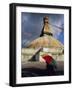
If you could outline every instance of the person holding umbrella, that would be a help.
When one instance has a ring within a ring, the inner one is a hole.
[[[41,57],[46,61],[47,67],[47,71],[49,75],[55,75],[56,73],[57,66],[57,62],[55,61],[51,55],[46,54]]]

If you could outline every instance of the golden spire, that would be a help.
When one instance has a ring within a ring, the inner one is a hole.
[[[43,32],[45,34],[47,34],[53,36],[53,34],[49,24],[49,21],[47,16],[45,16],[43,20],[44,21]]]

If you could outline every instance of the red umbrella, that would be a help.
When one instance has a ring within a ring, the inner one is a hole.
[[[46,62],[48,64],[56,65],[57,64],[55,60],[54,60],[52,56],[48,55],[46,55],[42,57]]]
[[[50,64],[51,63],[53,59],[52,56],[48,55],[44,55],[46,56],[43,56],[43,58],[46,62],[46,63]]]

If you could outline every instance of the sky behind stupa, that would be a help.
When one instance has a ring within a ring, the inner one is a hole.
[[[22,41],[21,39],[22,43],[22,47],[26,47],[29,43],[40,36],[43,26],[43,18],[46,16],[48,16],[49,20],[49,23],[51,28],[53,32],[53,37],[57,39],[63,44],[64,44],[64,15],[62,14],[48,14],[34,13],[28,13],[22,12],[21,15],[21,28],[22,34],[21,32],[22,36]]]

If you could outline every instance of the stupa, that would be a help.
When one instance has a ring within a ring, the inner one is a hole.
[[[53,33],[51,27],[50,28],[48,17],[46,17],[48,16],[44,17],[43,21],[44,23],[43,28],[41,32],[40,37],[39,37],[31,42],[29,46],[27,47],[34,48],[40,48],[38,47],[45,48],[63,48],[63,44],[58,40],[53,37]]]
[[[64,55],[63,50],[64,52],[64,47],[62,43],[58,40],[53,37],[53,33],[51,28],[49,24],[49,19],[46,15],[43,20],[43,26],[40,36],[31,42],[28,46],[28,47],[23,49],[24,54],[23,52],[23,54],[26,56],[25,54],[27,53],[29,55],[25,58],[28,59],[27,57],[29,57],[29,59],[32,59],[33,57],[34,55],[34,59],[32,60],[35,60],[36,58],[37,61],[41,59],[38,57],[42,56],[42,55],[47,53],[48,54],[52,55],[55,60],[62,60],[63,62],[64,58]],[[30,51],[31,53],[32,54],[29,53]],[[31,56],[32,58],[30,58]]]

